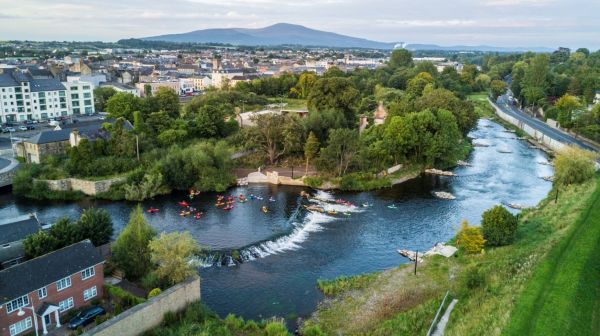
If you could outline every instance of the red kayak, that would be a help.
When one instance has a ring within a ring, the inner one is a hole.
[[[183,207],[188,207],[189,205],[188,203],[184,201],[182,201],[178,202],[179,205]]]
[[[148,209],[147,212],[153,214],[158,212],[159,210],[159,209],[151,207],[151,208]]]
[[[201,213],[197,213],[195,216],[195,220],[196,219],[198,220],[202,218],[202,214]]]
[[[229,206],[223,208],[223,210],[229,211],[229,210],[233,209],[233,206],[229,205]]]

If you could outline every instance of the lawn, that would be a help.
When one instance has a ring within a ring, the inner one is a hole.
[[[518,300],[514,311],[511,316],[511,323],[504,334],[509,335],[598,335],[600,330],[600,189],[598,186],[577,220],[569,230],[568,235],[550,251],[547,258],[538,266],[531,281],[527,285]]]
[[[280,98],[269,98],[269,103],[274,104],[278,104],[282,102],[288,104],[283,108],[287,109],[296,110],[306,110],[307,108],[307,102],[305,99],[283,98],[283,100]]]

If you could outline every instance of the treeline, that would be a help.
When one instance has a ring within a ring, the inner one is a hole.
[[[589,106],[593,103],[595,94],[600,88],[600,51],[592,52],[585,48],[580,48],[573,52],[567,48],[561,48],[550,54],[528,54],[487,57],[482,68],[491,78],[500,79],[510,76],[510,88],[519,104],[531,108],[534,113],[538,113],[538,108],[542,109],[544,118],[557,120],[561,127],[579,133],[596,141],[600,141],[600,106]]]

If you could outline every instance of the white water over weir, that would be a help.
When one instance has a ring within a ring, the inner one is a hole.
[[[268,256],[302,248],[302,243],[308,239],[310,234],[325,229],[324,224],[340,219],[340,216],[333,215],[328,212],[349,214],[363,211],[355,205],[336,204],[332,195],[323,191],[317,191],[316,198],[311,198],[309,203],[313,203],[323,208],[325,212],[315,212],[304,209],[303,203],[308,203],[300,197],[296,209],[290,218],[293,228],[290,232],[282,236],[240,249],[238,258],[234,258],[230,253],[212,252],[206,257],[198,262],[200,266],[205,268],[215,266],[219,267],[224,266],[230,267],[235,266],[239,263],[249,262],[261,258],[269,257]]]

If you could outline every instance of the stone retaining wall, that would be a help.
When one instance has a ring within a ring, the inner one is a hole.
[[[15,176],[16,172],[19,167],[19,162],[11,158],[4,158],[10,161],[10,164],[6,167],[0,170],[0,187],[3,187],[7,186],[12,185],[14,176]]]
[[[161,323],[166,312],[178,312],[194,301],[199,301],[201,297],[200,290],[200,278],[196,276],[180,284],[174,286],[166,290],[157,296],[118,315],[87,331],[82,335],[91,336],[113,336],[117,335],[122,336],[133,336],[141,334],[161,324]]]
[[[247,179],[247,183],[265,183],[277,185],[305,186],[303,179],[293,179],[290,177],[283,176],[279,176],[279,173],[274,171],[275,172],[266,172],[266,175],[261,172],[255,172],[248,174]]]
[[[92,196],[96,195],[96,194],[108,191],[113,184],[124,182],[127,179],[124,177],[118,177],[118,178],[96,181],[92,181],[73,178],[70,178],[58,180],[39,180],[47,183],[48,187],[52,190],[57,191],[79,191],[87,195]]]

